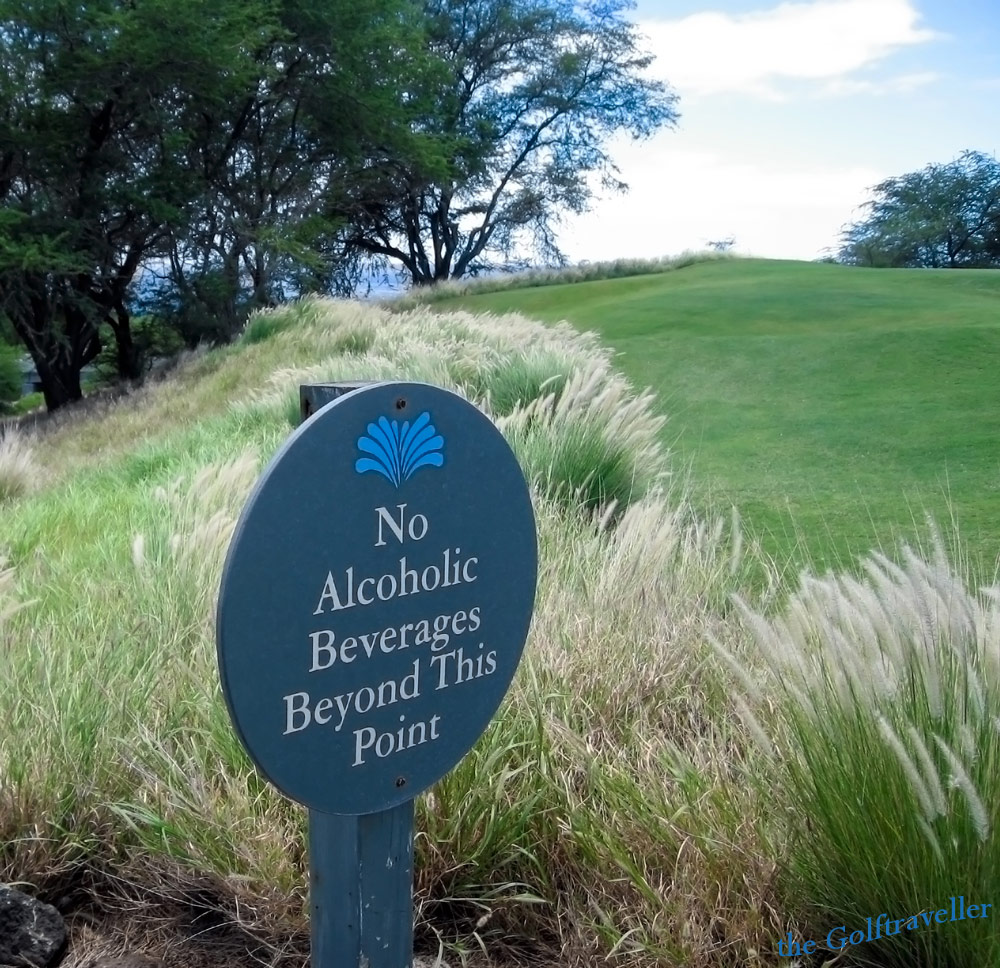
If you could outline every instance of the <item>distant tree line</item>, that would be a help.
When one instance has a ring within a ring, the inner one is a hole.
[[[605,145],[619,131],[640,138],[676,121],[676,96],[644,72],[652,58],[640,52],[635,29],[624,17],[627,0],[188,0],[0,0],[0,332],[24,345],[35,363],[50,410],[81,398],[80,371],[103,353],[121,379],[139,379],[155,340],[148,332],[150,319],[167,326],[186,343],[227,341],[240,331],[250,311],[308,292],[349,293],[366,273],[399,264],[414,285],[537,260],[560,262],[555,232],[561,213],[586,209],[595,184],[623,189]]]
[[[944,164],[931,164],[920,170],[885,180],[873,188],[873,198],[865,205],[867,215],[846,229],[839,254],[839,261],[854,265],[877,267],[955,268],[1000,268],[1000,162],[994,157],[975,151],[965,151],[957,160]]]

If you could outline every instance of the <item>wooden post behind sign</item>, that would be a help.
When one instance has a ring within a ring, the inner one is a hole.
[[[310,910],[311,918],[311,968],[409,968],[412,962],[412,856],[414,801],[408,800],[397,806],[380,812],[358,816],[335,815],[309,809]],[[361,382],[304,385],[300,389],[300,411],[302,421],[334,399],[368,384]]]

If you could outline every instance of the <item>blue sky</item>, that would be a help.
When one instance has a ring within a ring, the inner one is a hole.
[[[613,155],[631,192],[599,200],[588,214],[566,220],[559,238],[571,261],[674,254],[724,237],[735,237],[736,251],[765,257],[813,259],[836,247],[841,227],[857,216],[870,186],[887,177],[950,160],[967,148],[1000,155],[1000,0],[802,0],[780,4],[762,0],[640,0],[632,15],[656,58],[652,74],[669,82],[680,97],[679,126],[642,143],[614,142]]]

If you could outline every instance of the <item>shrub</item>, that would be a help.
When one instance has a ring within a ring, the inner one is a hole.
[[[37,409],[44,407],[44,394],[40,392],[34,392],[21,397],[13,403],[9,405],[9,410],[12,415],[22,415]]]

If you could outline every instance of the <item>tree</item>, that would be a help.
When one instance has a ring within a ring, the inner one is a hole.
[[[420,127],[440,143],[447,159],[442,171],[398,162],[391,185],[372,198],[353,198],[341,212],[353,226],[346,236],[349,247],[375,258],[398,260],[416,285],[483,271],[531,253],[555,264],[563,261],[554,233],[562,212],[584,212],[592,198],[594,181],[606,189],[625,190],[606,147],[609,137],[622,132],[640,139],[677,120],[675,94],[643,73],[653,58],[638,51],[637,30],[621,16],[630,4],[620,0],[426,0],[428,46],[447,69]]]
[[[142,375],[141,348],[132,335],[135,279],[155,305],[138,308],[170,313],[190,341],[231,338],[252,308],[333,280],[340,243],[342,185],[352,184],[352,197],[371,198],[353,184],[388,185],[384,177],[351,178],[353,172],[375,173],[385,157],[397,164],[425,163],[429,137],[413,122],[422,108],[423,72],[433,60],[423,50],[422,16],[410,0],[118,0],[71,4],[61,0],[0,0],[0,309],[35,360],[49,410],[81,398],[80,370],[101,352],[103,331],[114,335],[118,374],[129,379]]]
[[[170,234],[158,309],[172,311],[189,343],[201,338],[226,339],[239,331],[251,310],[311,291],[347,290],[355,267],[341,240],[346,198],[371,198],[390,182],[381,172],[386,160],[430,163],[435,140],[416,128],[425,81],[437,68],[426,51],[422,14],[409,0],[367,0],[346,4],[340,0],[284,0],[279,13],[283,33],[257,52],[263,81],[240,94],[234,126],[208,114],[190,134],[188,150],[192,167],[206,175],[196,217]]]
[[[885,180],[874,187],[872,200],[866,203],[867,217],[845,229],[838,260],[849,264],[882,267],[930,267],[935,268],[1000,267],[1000,161],[981,152],[965,151],[959,158],[946,164],[931,164],[921,170]]]
[[[22,385],[22,374],[19,359],[20,353],[0,338],[0,415],[4,412],[5,406],[19,399],[21,395]]]
[[[199,0],[95,0],[81,5],[53,0],[0,0],[0,307],[35,361],[49,410],[81,398],[80,370],[100,353],[102,322],[114,333],[120,374],[127,377],[139,376],[139,363],[132,337],[128,290],[138,269],[163,240],[169,228],[187,220],[193,173],[185,164],[185,133],[204,110],[231,102],[235,90],[249,82],[253,50],[276,28],[266,3],[220,0],[210,8]]]

